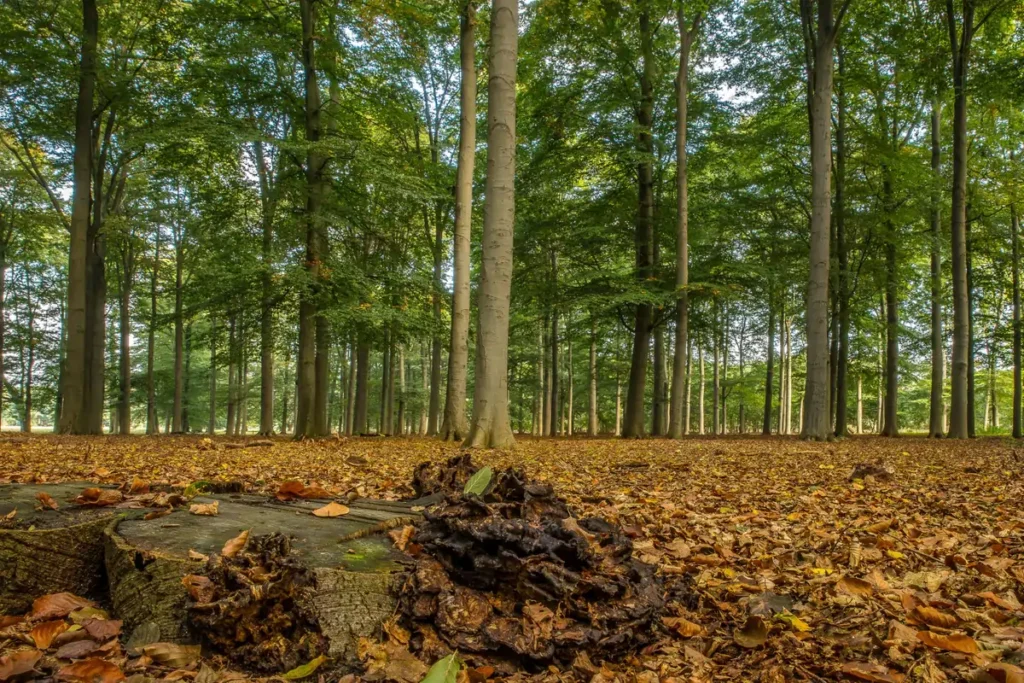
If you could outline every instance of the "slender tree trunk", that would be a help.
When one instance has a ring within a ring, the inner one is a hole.
[[[937,97],[932,100],[931,125],[931,160],[932,180],[931,203],[930,285],[931,305],[931,375],[929,425],[929,436],[933,438],[943,437],[944,431],[943,367],[944,363],[941,296],[941,239],[940,190],[942,180],[940,131],[941,103]]]
[[[237,402],[236,381],[235,377],[237,352],[236,327],[236,318],[233,313],[229,320],[228,351],[227,399],[225,433],[228,436],[233,436],[235,432]]]
[[[190,417],[190,399],[191,361],[192,339],[192,322],[190,321],[186,327],[185,332],[185,351],[183,396],[182,419],[182,430],[185,434],[191,432]]]
[[[516,77],[519,21],[517,0],[492,0],[488,95],[488,153],[478,310],[479,314],[473,420],[465,446],[507,448],[514,445],[508,410],[508,350],[509,312],[513,259],[513,231],[515,210],[516,116]]]
[[[456,175],[456,191],[453,263],[454,279],[451,332],[445,407],[441,435],[446,441],[462,441],[468,433],[468,422],[465,405],[466,401],[470,310],[470,263],[474,165],[476,148],[476,109],[477,81],[475,63],[476,0],[464,0],[461,16],[460,47],[461,80],[460,91],[460,127],[458,161]]]
[[[589,362],[589,394],[588,417],[588,436],[596,436],[598,433],[598,405],[597,354],[597,346],[596,331],[592,320],[591,327]]]
[[[32,429],[33,415],[32,391],[35,361],[35,348],[36,344],[35,333],[35,308],[32,301],[30,288],[26,278],[27,336],[27,361],[23,384],[22,392],[24,411],[24,419],[22,425],[22,431],[30,433]]]
[[[791,421],[790,417],[791,405],[791,398],[788,394],[789,389],[788,378],[788,365],[792,361],[787,342],[787,322],[785,300],[784,298],[779,321],[779,382],[777,422],[778,426],[777,431],[781,436],[790,434]]]
[[[155,238],[155,249],[151,275],[150,302],[150,319],[148,329],[147,367],[147,421],[146,434],[156,434],[158,430],[158,424],[156,412],[154,367],[155,363],[155,335],[157,320],[157,287],[160,253],[160,232],[157,228]]]
[[[877,369],[878,383],[877,406],[877,412],[875,430],[880,435],[882,435],[884,411],[884,396],[883,389],[885,380],[883,371],[884,365],[885,332],[883,327],[882,337],[878,352]]]
[[[555,436],[560,433],[559,414],[559,316],[557,307],[553,307],[551,314],[550,352],[550,389],[551,393],[549,427],[548,436]],[[552,250],[551,256],[553,288],[557,291],[558,284],[557,254]]]
[[[677,107],[676,130],[677,186],[676,282],[677,294],[675,353],[673,363],[669,426],[669,437],[678,438],[689,431],[689,380],[689,356],[683,357],[682,350],[689,349],[688,244],[688,187],[687,164],[688,69],[691,48],[699,30],[702,17],[700,13],[695,16],[691,27],[687,29],[684,9],[686,3],[681,0],[677,9],[677,25],[680,36],[680,52],[676,83]],[[687,416],[684,424],[684,399]]]
[[[363,435],[368,433],[368,399],[369,365],[370,343],[363,333],[358,336],[356,360],[356,382],[352,432],[356,435]]]
[[[650,0],[639,0],[640,16],[639,20],[641,51],[640,101],[637,110],[637,151],[641,160],[638,164],[638,209],[635,228],[636,265],[635,270],[637,280],[643,283],[652,275],[653,251],[653,141],[654,81],[656,68],[654,63]],[[644,405],[652,316],[652,305],[638,304],[635,312],[633,345],[623,429],[623,437],[638,438],[644,435],[645,412]]]
[[[810,0],[800,0],[805,35],[809,36],[808,99],[811,138],[811,191],[810,270],[807,298],[806,373],[802,437],[815,440],[826,440],[832,432],[829,417],[829,348],[828,331],[831,191],[831,106],[833,79],[833,50],[839,27],[835,21],[833,0],[817,0],[817,31],[812,31],[814,3]]]
[[[705,366],[703,352],[703,345],[699,340],[697,345],[698,351],[699,377],[699,394],[698,405],[699,433],[702,437],[705,433],[705,417],[706,413],[705,400]]]
[[[762,433],[767,436],[771,434],[771,425],[772,409],[775,342],[774,336],[775,328],[775,312],[769,292],[768,309],[768,322],[767,327],[768,335],[766,369]]]
[[[967,434],[969,438],[976,438],[976,391],[975,373],[976,360],[975,356],[976,348],[974,311],[973,262],[972,264],[973,248],[970,219],[966,223],[966,280],[968,300],[967,320],[968,326],[967,386]]]
[[[126,256],[122,260],[122,279],[120,288],[119,307],[119,399],[118,403],[119,433],[123,435],[131,434],[131,357],[130,339],[131,335],[130,304],[133,281],[134,263],[134,256]]]
[[[886,370],[884,418],[882,436],[898,437],[897,393],[898,389],[898,300],[896,280],[896,241],[895,228],[891,221],[887,221],[888,234],[886,248],[886,293]]]
[[[653,379],[652,422],[651,436],[663,436],[667,427],[664,423],[663,401],[666,385],[665,360],[665,346],[664,329],[660,325],[654,330]]]
[[[211,312],[210,352],[209,387],[209,409],[207,431],[208,434],[213,435],[216,429],[216,416],[217,368],[217,331],[216,322]]]
[[[844,57],[846,52],[837,41],[837,64],[839,76],[837,87],[837,111],[835,177],[835,194],[833,207],[839,275],[838,280],[839,330],[836,374],[835,419],[835,436],[845,437],[847,433],[848,417],[847,413],[850,333],[850,290],[849,251],[847,246],[845,220],[846,136],[846,99]]]
[[[174,310],[174,356],[173,365],[174,379],[172,425],[172,431],[179,434],[182,430],[182,410],[184,377],[183,369],[184,336],[183,313],[183,279],[184,253],[183,232],[177,232],[174,245],[175,251],[175,287]]]
[[[786,386],[786,424],[787,434],[794,434],[792,422],[793,390],[793,363],[792,340],[792,318],[787,318],[785,322],[786,354],[786,374],[785,378]]]
[[[857,426],[856,431],[857,435],[861,435],[863,432],[863,379],[861,375],[858,375],[857,388]]]
[[[344,433],[349,436],[353,435],[354,431],[354,415],[357,356],[357,343],[350,343],[348,370],[348,379],[346,393],[346,407],[344,421]]]
[[[1011,219],[1013,316],[1012,320],[1013,330],[1013,364],[1012,433],[1013,438],[1022,438],[1022,396],[1021,375],[1022,347],[1020,275],[1019,220],[1015,202],[1011,201],[1010,207]]]
[[[385,336],[382,357],[381,390],[378,434],[385,436],[390,436],[390,428],[388,412],[388,399],[390,392],[389,385],[389,381],[393,376],[391,370],[391,332],[389,328],[385,328]]]
[[[429,380],[429,341],[421,345],[420,357],[422,388],[422,395],[423,399],[421,403],[420,426],[419,431],[420,435],[426,435],[428,427],[428,410]]]
[[[568,337],[567,331],[567,359],[568,371],[567,424],[566,432],[568,436],[572,436],[573,432],[574,412],[574,377],[573,368],[572,345],[571,337]]]
[[[683,422],[683,434],[688,436],[691,432],[692,388],[692,362],[693,336],[688,334],[686,341],[685,392],[684,400],[685,412]]]
[[[544,326],[542,323],[538,335],[538,354],[537,367],[538,377],[535,414],[535,422],[533,432],[535,436],[542,436],[546,433],[544,428],[544,424],[546,411],[546,380],[544,359],[545,355],[544,332]]]
[[[712,335],[712,348],[713,352],[712,379],[713,383],[712,388],[712,434],[717,435],[720,433],[720,411],[721,381],[719,369],[720,351],[720,316],[718,299],[715,299],[714,304]]]
[[[617,437],[622,435],[622,402],[621,381],[619,376],[617,374],[616,381],[616,397],[615,420],[615,436]]]
[[[396,429],[399,434],[405,435],[406,402],[405,398],[406,384],[404,346],[398,345],[398,352],[399,393],[398,400],[397,419],[396,420],[397,424]]]
[[[64,433],[83,433],[83,418],[91,408],[86,402],[86,382],[87,338],[86,331],[87,307],[86,294],[87,286],[88,236],[90,216],[92,165],[92,131],[98,36],[98,13],[95,0],[82,0],[83,28],[79,72],[79,85],[76,109],[73,163],[73,177],[68,276],[66,361],[61,392],[64,399],[61,412],[59,430]]]
[[[967,75],[970,47],[974,30],[974,1],[970,0],[963,2],[962,28],[958,32],[953,0],[946,0],[946,16],[952,59],[954,95],[952,181],[952,215],[951,222],[953,301],[953,331],[951,381],[951,406],[949,432],[949,438],[965,438],[969,436],[973,413],[971,405],[972,389],[969,385],[968,374],[969,357],[973,354],[970,337],[970,300],[967,270],[966,202],[967,180]]]

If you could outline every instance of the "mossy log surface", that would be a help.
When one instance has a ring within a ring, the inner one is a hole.
[[[248,529],[251,536],[280,533],[292,538],[292,548],[302,563],[316,573],[317,583],[310,602],[330,643],[330,655],[345,659],[354,658],[358,637],[371,635],[393,612],[395,603],[390,591],[392,573],[398,568],[399,555],[385,531],[416,520],[415,504],[361,501],[350,504],[349,514],[334,518],[315,517],[312,512],[326,501],[299,501],[287,503],[242,494],[222,494],[196,497],[192,503],[220,503],[217,516],[194,515],[183,509],[153,520],[125,519],[106,532],[105,556],[112,608],[128,632],[148,621],[160,626],[162,641],[189,642],[196,640],[187,623],[187,593],[181,579],[186,574],[203,572],[203,561],[190,559],[190,550],[205,555],[219,553],[226,542]]]
[[[115,513],[109,508],[87,508],[76,505],[73,500],[86,488],[97,485],[83,482],[59,484],[16,484],[0,486],[0,573],[0,615],[18,615],[29,611],[34,598],[47,594],[65,591],[88,597],[96,597],[103,591],[103,530],[114,519]],[[58,510],[41,507],[37,499],[38,493],[46,493],[58,503]]]

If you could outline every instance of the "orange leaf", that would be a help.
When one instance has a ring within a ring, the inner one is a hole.
[[[925,606],[916,606],[913,611],[913,615],[925,623],[929,625],[947,628],[954,626],[958,620],[953,616],[942,612],[934,608]]]
[[[83,622],[82,625],[86,632],[93,638],[101,642],[115,637],[120,634],[123,623],[121,620],[107,619],[88,619]]]
[[[246,545],[249,537],[249,530],[245,530],[236,537],[230,540],[223,546],[221,554],[225,557],[233,557],[239,553]]]
[[[60,669],[57,675],[58,680],[73,683],[116,683],[125,680],[124,673],[115,665],[99,658],[92,658],[74,663]]]
[[[703,627],[680,617],[662,617],[663,624],[683,638],[688,638],[700,635],[704,632]]]
[[[290,480],[281,484],[276,494],[276,498],[283,501],[293,500],[295,498],[302,497],[305,487],[300,481]]]
[[[136,494],[150,493],[150,483],[141,479],[138,477],[134,477],[129,489],[129,494],[135,495]]]
[[[34,601],[31,618],[35,620],[62,618],[76,610],[87,607],[95,607],[95,603],[69,593],[64,592],[42,596]]]
[[[208,603],[212,601],[215,590],[213,583],[208,577],[199,575],[185,575],[182,581],[192,599],[199,603]]]
[[[59,506],[56,500],[49,494],[43,491],[41,491],[36,494],[36,499],[44,508],[48,508],[52,510],[57,510]]]
[[[42,656],[42,652],[35,650],[22,650],[13,653],[9,656],[0,657],[0,681],[5,681],[12,678],[29,672],[33,670],[35,665]]]
[[[862,662],[851,662],[845,664],[841,667],[841,671],[846,674],[862,680],[870,681],[876,683],[900,683],[905,679],[905,675],[900,673],[890,671],[887,667],[877,664]]]
[[[928,631],[919,631],[917,634],[918,639],[926,645],[940,649],[968,654],[974,654],[979,653],[980,649],[976,641],[972,638],[968,636],[960,634],[954,634],[946,636]]]
[[[29,635],[40,650],[44,650],[48,648],[56,636],[67,630],[68,626],[66,622],[62,620],[56,620],[37,624],[31,631]]]
[[[219,513],[219,501],[213,501],[215,502],[204,504],[198,504],[198,503],[190,505],[189,512],[194,515],[207,516],[217,516]]]
[[[79,505],[86,507],[103,507],[113,505],[122,502],[123,496],[121,492],[115,489],[101,489],[96,487],[92,487],[84,490],[75,500]]]
[[[326,518],[332,518],[342,516],[348,514],[351,510],[347,507],[336,502],[332,502],[322,507],[314,510],[313,509],[312,514],[319,517]]]

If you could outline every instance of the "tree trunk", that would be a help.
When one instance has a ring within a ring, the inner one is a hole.
[[[548,436],[555,436],[560,433],[559,406],[560,402],[559,385],[559,317],[556,305],[551,312],[550,355],[550,392],[551,398],[549,407],[551,412],[549,420],[549,429]],[[557,292],[558,282],[558,266],[557,255],[553,250],[551,256],[553,289]]]
[[[966,231],[966,280],[968,300],[967,320],[968,326],[967,385],[967,436],[973,439],[976,435],[976,408],[975,404],[976,396],[975,370],[976,362],[975,355],[976,347],[974,313],[973,262],[972,264],[973,248],[970,219],[965,223]]]
[[[895,227],[891,221],[887,221],[887,241],[885,249],[886,267],[886,333],[885,402],[882,436],[898,437],[897,393],[898,389],[898,306],[896,276],[896,243]],[[892,192],[887,192],[887,197]]]
[[[469,432],[465,405],[466,401],[470,308],[470,260],[474,169],[476,146],[476,109],[477,81],[475,65],[475,44],[476,0],[464,0],[461,16],[460,46],[461,81],[460,90],[460,122],[459,147],[456,177],[456,193],[453,262],[454,282],[452,305],[452,319],[445,407],[441,435],[444,440],[461,442]]]
[[[320,281],[321,249],[322,245],[320,207],[323,191],[322,175],[326,160],[317,148],[321,125],[321,102],[315,55],[317,7],[315,0],[300,0],[299,4],[302,24],[302,55],[305,97],[304,115],[307,150],[305,170],[306,192],[305,219],[305,256],[303,265],[308,280],[300,292],[298,365],[297,370],[296,417],[295,438],[319,436],[326,418],[320,416],[324,401],[320,401],[320,380],[322,372],[327,366],[324,354],[326,342],[326,322],[318,313],[318,296],[321,285]]]
[[[213,435],[216,429],[216,420],[217,362],[216,347],[217,337],[217,333],[216,322],[211,311],[210,339],[209,398],[209,409],[207,431],[208,434]]]
[[[148,329],[147,367],[147,419],[146,434],[156,434],[158,430],[158,424],[156,412],[154,367],[155,363],[155,333],[157,321],[157,286],[160,252],[160,231],[158,227],[155,236],[155,246],[151,277],[150,302],[150,319]]]
[[[185,349],[183,395],[182,418],[182,432],[187,433],[191,432],[190,419],[190,391],[191,369],[192,331],[192,322],[190,321],[185,329]]]
[[[1019,234],[1019,220],[1015,202],[1011,201],[1010,207],[1011,219],[1012,262],[1013,330],[1013,376],[1012,419],[1012,438],[1022,438],[1021,414],[1022,398],[1021,376],[1022,372],[1021,363],[1022,359],[1020,273]]]
[[[684,358],[682,351],[689,349],[688,326],[689,299],[688,294],[688,192],[687,160],[688,66],[691,48],[699,30],[702,15],[698,13],[688,31],[684,14],[685,2],[680,1],[677,11],[677,24],[680,37],[680,52],[676,83],[677,107],[676,130],[677,188],[676,280],[677,296],[675,354],[673,362],[669,425],[669,437],[678,438],[689,431],[689,376],[689,354]],[[684,423],[684,404],[687,417]]]
[[[849,254],[846,238],[845,218],[846,106],[844,55],[845,51],[841,44],[837,44],[837,62],[839,77],[837,88],[837,112],[835,177],[835,194],[833,207],[836,238],[836,248],[839,271],[837,295],[839,310],[836,377],[835,416],[835,436],[846,437],[848,418],[847,412],[850,332],[850,287]]]
[[[683,422],[683,435],[689,435],[691,431],[692,389],[692,358],[693,336],[688,334],[686,343],[685,390],[684,400],[685,412]]]
[[[640,102],[637,108],[637,152],[641,160],[638,164],[638,210],[635,227],[635,271],[637,280],[643,284],[652,275],[653,251],[653,141],[654,81],[656,68],[654,63],[650,0],[639,0],[640,15],[639,22],[641,49]],[[640,303],[636,306],[633,345],[623,429],[623,437],[638,438],[643,436],[645,417],[644,404],[652,315],[652,305]]]
[[[284,389],[282,397],[282,407],[280,423],[280,431],[283,435],[288,432],[289,399],[289,395],[291,388],[291,382],[289,376],[289,372],[291,357],[291,346],[289,343],[285,348],[284,365],[283,363],[284,373],[284,381],[283,383]]]
[[[705,416],[706,412],[705,403],[705,366],[703,352],[703,344],[698,340],[699,387],[699,394],[698,405],[699,435],[703,436],[705,433]]]
[[[965,438],[969,436],[973,413],[970,406],[972,394],[968,379],[969,356],[973,354],[969,331],[970,301],[967,270],[966,203],[967,177],[967,94],[966,84],[969,53],[974,30],[974,1],[963,2],[962,28],[958,32],[953,0],[946,0],[946,18],[952,58],[954,97],[951,236],[952,248],[953,312],[954,316],[952,349],[951,388],[951,406],[949,432],[949,438]]]
[[[120,286],[119,309],[119,387],[118,413],[119,433],[123,435],[131,434],[131,369],[130,346],[131,332],[130,305],[134,267],[134,256],[126,256],[122,262],[122,280]]]
[[[591,328],[589,363],[589,393],[588,416],[588,436],[596,436],[598,433],[598,409],[597,405],[598,397],[597,364],[597,346],[596,331],[592,321]]]
[[[720,321],[719,302],[715,298],[712,327],[712,351],[713,355],[712,376],[712,434],[717,436],[720,432],[720,415],[721,381],[719,369],[720,351]]]
[[[381,390],[378,434],[386,436],[390,434],[390,428],[388,411],[389,385],[389,381],[393,376],[391,370],[391,333],[390,328],[385,328],[385,337],[382,355]]]
[[[791,398],[788,394],[790,388],[788,382],[788,366],[791,361],[791,356],[788,348],[786,307],[784,298],[779,321],[779,380],[777,430],[778,434],[783,435],[790,434],[791,421],[790,417],[791,405]]]
[[[544,326],[542,323],[538,335],[538,352],[537,369],[538,377],[533,435],[542,437],[545,433],[544,424],[546,401],[546,396],[545,391],[546,383],[544,358],[545,354],[544,335]]]
[[[863,385],[862,376],[858,374],[857,389],[857,426],[856,431],[857,435],[861,435],[863,432]]]
[[[817,0],[817,29],[812,31],[814,1],[801,0],[801,14],[808,41],[808,103],[811,149],[811,193],[810,262],[806,320],[807,329],[806,374],[802,438],[825,441],[831,434],[829,415],[829,347],[828,332],[831,188],[831,106],[833,79],[833,50],[839,27],[833,15],[833,0]]]
[[[348,379],[346,393],[346,407],[344,421],[344,434],[351,436],[354,432],[354,413],[357,358],[357,344],[350,342],[350,347],[348,369]]]
[[[775,325],[774,309],[769,293],[768,308],[768,323],[767,327],[768,335],[765,387],[762,432],[766,436],[771,434],[772,405],[775,341],[774,337]]]
[[[615,437],[621,436],[622,432],[622,407],[621,382],[619,377],[617,374],[616,381],[616,397],[615,420]]]
[[[352,433],[358,436],[368,433],[368,398],[369,364],[370,344],[365,335],[360,333],[357,344],[356,367],[356,382]]]
[[[75,123],[75,139],[73,157],[73,177],[68,276],[66,359],[61,392],[64,398],[60,418],[60,432],[65,433],[85,433],[83,418],[91,409],[87,402],[86,367],[87,351],[86,321],[88,314],[86,308],[88,241],[91,202],[93,102],[95,88],[98,33],[98,13],[95,0],[82,0],[83,26]]]
[[[574,411],[574,379],[573,368],[572,345],[571,337],[568,337],[569,333],[567,331],[567,373],[568,377],[567,408],[567,421],[566,434],[571,437],[573,433]]]
[[[183,312],[183,287],[184,249],[183,232],[175,232],[175,287],[174,310],[174,354],[173,367],[174,379],[172,425],[172,432],[177,433],[182,432],[183,386],[184,382],[183,365],[184,339]]]
[[[942,181],[940,131],[941,103],[937,97],[932,100],[931,125],[931,159],[932,181],[930,216],[931,221],[930,268],[931,322],[931,376],[929,422],[929,437],[936,438],[943,436],[944,430],[943,368],[944,360],[941,297],[941,242],[940,189]],[[1014,250],[1018,246],[1014,240]]]
[[[405,398],[406,384],[404,346],[399,345],[398,350],[399,395],[398,396],[398,406],[396,422],[397,424],[396,430],[401,436],[405,434],[405,414],[406,403]]]
[[[653,380],[652,423],[651,436],[664,436],[667,427],[664,423],[663,401],[666,385],[665,360],[665,342],[663,326],[658,326],[654,331]]]
[[[515,445],[509,420],[507,379],[508,373],[508,343],[510,294],[513,262],[513,231],[515,211],[516,113],[515,99],[518,37],[518,0],[492,0],[488,95],[488,155],[478,310],[479,314],[473,421],[465,446],[507,448]]]
[[[428,408],[429,382],[429,342],[421,344],[420,357],[422,388],[422,396],[419,435],[426,435],[428,428]]]

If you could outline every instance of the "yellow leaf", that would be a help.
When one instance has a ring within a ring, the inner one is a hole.
[[[795,630],[801,632],[806,632],[811,630],[811,626],[799,618],[787,612],[784,613],[776,614],[775,618],[791,626]]]
[[[324,518],[332,518],[342,516],[347,514],[351,511],[348,507],[333,501],[322,507],[312,511],[313,515]]]

